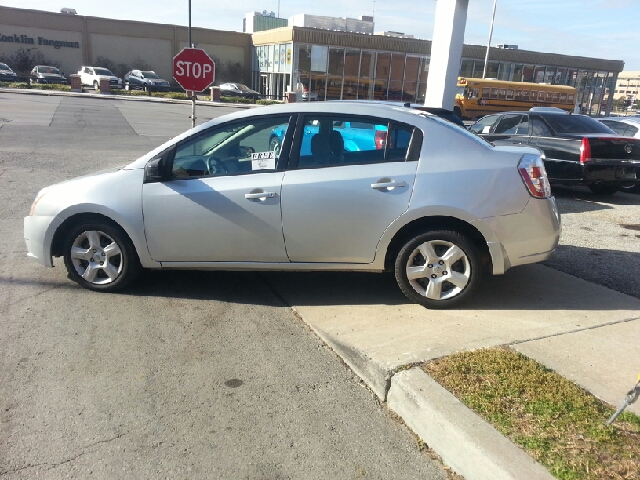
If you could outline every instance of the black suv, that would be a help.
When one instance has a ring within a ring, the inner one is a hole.
[[[170,83],[159,76],[153,71],[133,70],[124,75],[124,86],[125,90],[141,89],[147,91],[170,91]]]
[[[32,70],[30,74],[30,78],[32,83],[47,84],[61,84],[65,85],[69,83],[68,82],[63,73],[60,72],[58,68],[52,66],[36,65]]]
[[[603,124],[588,116],[568,114],[564,112],[533,108],[526,112],[507,112],[485,116],[468,128],[494,145],[528,145],[540,149],[545,155],[544,164],[551,184],[587,185],[594,194],[611,195],[621,187],[640,183],[640,139],[620,136]]]

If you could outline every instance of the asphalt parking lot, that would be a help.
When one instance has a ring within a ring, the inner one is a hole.
[[[443,469],[417,450],[413,437],[381,407],[370,391],[361,387],[358,378],[290,311],[287,292],[277,290],[291,281],[291,275],[234,273],[150,272],[123,294],[101,295],[82,290],[67,279],[59,259],[51,271],[26,259],[21,222],[39,188],[82,174],[124,164],[190,126],[189,105],[42,96],[23,96],[0,93],[3,108],[0,114],[0,287],[3,362],[0,381],[2,432],[0,436],[0,473],[7,478],[88,478],[206,478],[211,473],[226,478],[388,478],[443,478]],[[609,198],[596,197],[584,188],[556,188],[555,192],[563,219],[561,244],[548,267],[640,299],[640,239],[638,208],[640,196],[619,193]],[[365,296],[381,294],[388,306],[407,304],[386,275],[350,274],[347,283],[359,292],[355,295],[343,290],[330,294],[316,286],[341,284],[342,275],[295,274],[296,285],[314,285],[304,293],[304,305],[345,307],[359,298],[363,307],[381,300]],[[199,107],[199,122],[233,110],[229,107]],[[490,283],[482,290],[487,296],[499,282]],[[530,278],[544,283],[544,274]]]

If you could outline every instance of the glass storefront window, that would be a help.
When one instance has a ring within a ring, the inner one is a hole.
[[[474,60],[464,59],[461,61],[461,65],[460,72],[459,76],[471,78],[473,74],[473,68]]]
[[[534,80],[534,65],[524,65],[523,70],[523,77],[522,81],[525,82],[533,82]]]
[[[345,100],[353,100],[357,99],[358,88],[359,86],[357,77],[345,77],[344,80],[342,99]]]
[[[554,82],[552,83],[562,85],[566,84],[567,69],[565,68],[558,68],[556,72]]]
[[[346,49],[345,52],[344,77],[354,77],[357,79],[359,75],[360,57],[360,50],[352,49]]]
[[[498,72],[498,79],[501,80],[509,81],[510,80],[511,72],[513,64],[509,63],[505,63],[501,62],[499,65]]]
[[[312,45],[311,50],[311,71],[314,72],[325,73],[326,75],[327,69],[327,63],[328,47],[324,46],[316,45]]]
[[[393,81],[402,83],[404,79],[404,73],[405,55],[398,53],[392,53],[391,64],[390,80]]]
[[[518,64],[514,66],[513,71],[513,78],[512,76],[513,81],[515,81],[519,82],[523,81],[523,66],[522,64]]]
[[[546,69],[544,79],[544,83],[548,83],[550,84],[554,83],[556,71],[556,67],[546,67]]]
[[[344,68],[344,48],[331,47],[329,50],[329,57],[328,74],[331,75],[342,77]]]
[[[484,61],[480,60],[476,60],[474,63],[474,68],[472,76],[474,78],[482,78],[484,67]]]
[[[499,62],[494,62],[490,61],[488,65],[485,78],[498,78],[498,76]]]
[[[375,74],[375,53],[370,51],[362,51],[360,62],[360,79],[358,91],[358,99],[373,99],[374,95],[374,90],[373,81]]]
[[[534,72],[534,77],[533,79],[534,83],[540,83],[544,82],[544,78],[545,68],[544,66],[536,66]]]
[[[377,53],[377,57],[375,73],[375,79],[388,80],[389,76],[391,61],[391,53]]]

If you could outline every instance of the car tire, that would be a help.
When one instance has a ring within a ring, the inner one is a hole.
[[[128,91],[130,90],[130,86],[128,83],[124,85],[124,90]]]
[[[99,91],[100,88],[99,85],[98,81],[95,81],[94,80],[93,85],[95,91]]]
[[[280,139],[276,136],[272,136],[269,141],[269,151],[274,151],[276,152],[276,156],[278,156],[281,150],[281,143]]]
[[[630,193],[640,193],[640,183],[634,183],[636,184],[632,184],[622,185],[618,188],[621,192]]]
[[[396,258],[395,267],[395,278],[401,290],[411,301],[432,309],[449,308],[458,305],[472,294],[480,281],[482,270],[478,249],[459,232],[447,230],[432,230],[409,239],[400,250]]]
[[[597,184],[589,184],[588,187],[592,192],[593,194],[605,196],[612,195],[617,192],[619,188],[616,186]]]
[[[70,230],[64,241],[64,262],[70,279],[86,289],[103,292],[111,292],[119,290],[127,286],[139,275],[141,268],[139,260],[132,242],[123,230],[114,224],[101,220],[80,223]]]

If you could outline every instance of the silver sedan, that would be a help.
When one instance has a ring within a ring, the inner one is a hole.
[[[468,131],[428,113],[402,107],[339,102],[269,106],[220,117],[180,135],[128,165],[50,186],[39,192],[23,225],[29,256],[50,268],[54,257],[62,257],[71,279],[87,289],[109,292],[129,285],[143,269],[291,270],[394,271],[399,287],[410,299],[432,309],[455,306],[471,294],[485,272],[497,275],[514,266],[547,260],[559,243],[560,219],[539,151],[528,147],[495,147]]]

